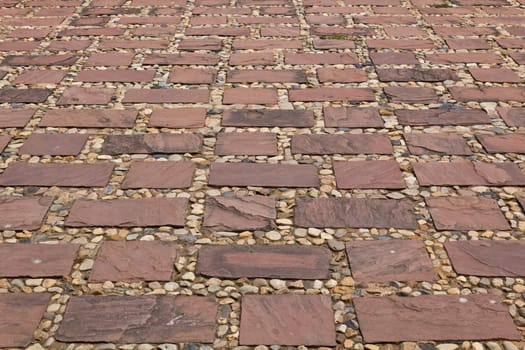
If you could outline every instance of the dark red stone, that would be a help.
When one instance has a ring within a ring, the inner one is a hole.
[[[78,155],[84,146],[88,138],[88,134],[39,134],[33,133],[28,138],[18,152],[21,154],[38,155],[60,155],[64,156],[71,155]]]
[[[259,127],[275,127],[311,127],[315,125],[313,112],[304,110],[263,110],[265,109],[249,110],[243,109],[241,110],[225,110],[223,114],[222,123],[223,126]]]
[[[390,101],[395,102],[411,103],[420,104],[433,103],[437,102],[437,96],[434,90],[430,88],[425,88],[417,87],[419,88],[407,87],[384,87],[385,94],[386,94]]]
[[[149,121],[149,126],[154,127],[179,128],[199,128],[205,126],[206,112],[206,108],[175,108],[173,109],[154,109],[153,113]]]
[[[4,230],[35,230],[39,229],[48,210],[54,199],[53,197],[28,197],[0,196],[0,228]]]
[[[448,80],[458,80],[458,76],[450,69],[408,69],[405,68],[401,69],[378,69],[377,71],[378,77],[380,81],[388,82],[392,81],[407,82],[412,81],[419,82],[417,81],[428,82],[436,82]]]
[[[68,127],[91,128],[132,128],[139,113],[135,110],[121,110],[99,109],[59,109],[57,110],[47,110],[40,122],[40,126],[45,127]]]
[[[399,165],[395,160],[377,160],[373,161],[350,161],[346,162],[340,161],[333,162],[334,173],[336,178],[337,188],[342,189],[359,189],[363,188],[368,189],[401,189],[406,187]]]
[[[187,188],[191,186],[196,166],[194,163],[187,161],[164,161],[160,162],[150,161],[136,162],[132,163],[128,172],[122,184],[122,189],[139,188],[171,189],[176,188]]]
[[[404,136],[410,153],[414,155],[432,154],[455,155],[471,155],[472,153],[465,139],[459,135],[454,134],[440,133],[405,133]]]
[[[379,110],[377,108],[369,107],[363,107],[359,108],[355,107],[325,107],[323,111],[324,112],[325,126],[328,127],[341,127],[358,128],[362,127],[373,128],[380,128],[384,126],[383,121],[379,114]]]
[[[525,133],[515,133],[513,134],[497,135],[477,134],[476,137],[478,140],[489,153],[525,153]]]
[[[396,110],[395,113],[401,125],[421,126],[434,125],[467,125],[490,124],[491,121],[487,113],[482,110],[468,109],[431,109],[427,110]]]
[[[514,126],[516,127],[525,126],[525,108],[520,108],[500,107],[495,108],[499,114],[508,126]]]
[[[358,134],[347,134],[337,135],[319,134],[315,135],[303,134],[301,135],[294,135],[292,138],[292,153],[297,154],[362,154],[391,154],[393,150],[390,140],[386,135]]]
[[[164,153],[199,153],[202,145],[202,136],[193,134],[143,134],[139,135],[109,135],[105,138],[101,153],[113,155],[119,154],[141,154]]]
[[[36,88],[26,89],[4,88],[0,88],[0,103],[41,103],[45,101],[51,94],[53,90],[47,89],[42,89]]]
[[[0,128],[18,127],[23,128],[29,121],[34,114],[36,110],[32,109],[0,109]]]
[[[217,155],[275,155],[278,153],[277,144],[277,138],[276,134],[272,133],[248,132],[241,133],[220,133],[217,135],[217,139],[215,147],[215,151]]]

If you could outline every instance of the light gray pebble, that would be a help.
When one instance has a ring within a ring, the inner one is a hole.
[[[327,241],[330,248],[331,249],[334,251],[341,251],[345,249],[345,245],[343,242],[336,240],[329,240]]]

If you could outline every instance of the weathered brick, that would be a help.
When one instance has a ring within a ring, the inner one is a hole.
[[[145,161],[141,162],[136,162],[132,163],[121,187],[125,189],[147,188],[164,189],[187,188],[191,186],[196,166],[194,163],[186,161],[170,161],[164,162]]]
[[[124,103],[208,103],[209,97],[209,93],[208,89],[128,89],[122,101]]]
[[[218,155],[275,155],[278,153],[277,144],[277,139],[276,134],[270,133],[249,132],[239,133],[223,133],[218,133],[215,148],[215,153]]]
[[[312,102],[335,101],[360,102],[363,101],[375,101],[375,95],[373,90],[368,88],[342,88],[321,87],[317,88],[297,89],[289,90],[289,100],[293,102]]]
[[[277,92],[275,89],[267,88],[232,88],[228,89],[225,89],[223,99],[223,104],[276,104],[278,101],[277,96]]]
[[[222,125],[225,126],[258,127],[275,127],[311,127],[315,124],[313,113],[312,111],[302,110],[280,110],[260,109],[252,110],[240,109],[238,110],[226,110],[223,112]]]
[[[292,138],[292,153],[297,154],[363,154],[369,154],[373,153],[382,154],[390,154],[394,151],[388,137],[384,135],[356,134],[330,135],[312,135],[304,134],[302,135],[294,135]]]
[[[132,128],[138,115],[137,110],[87,109],[58,109],[56,110],[47,110],[41,120],[40,125],[42,127],[69,127],[92,128]]]
[[[401,189],[406,187],[401,171],[397,162],[393,160],[378,160],[374,161],[352,161],[346,162],[338,161],[333,163],[333,166],[336,180],[337,188],[342,189]]]

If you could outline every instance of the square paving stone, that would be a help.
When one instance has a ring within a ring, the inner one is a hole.
[[[293,245],[273,245],[269,246],[255,245],[233,246],[227,245],[225,246],[207,246],[200,249],[196,269],[197,273],[207,276],[223,278],[268,278],[291,279],[329,279],[329,254],[324,248]]]
[[[241,319],[239,345],[281,345],[336,346],[334,319],[331,297],[326,295],[245,295],[242,300],[241,309]]]
[[[195,163],[187,161],[174,162],[170,161],[160,162],[145,161],[143,162],[136,162],[132,163],[128,172],[122,184],[122,189],[141,188],[169,189],[176,188],[187,188],[191,186],[196,167]]]
[[[115,155],[120,154],[143,154],[164,153],[168,154],[175,153],[196,153],[200,152],[202,144],[202,138],[200,135],[188,134],[144,134],[142,135],[108,135],[104,141],[101,152],[105,154]]]
[[[353,300],[361,332],[366,343],[373,343],[411,341],[455,341],[501,339],[520,340],[521,336],[513,322],[507,309],[497,295],[476,295],[462,296],[442,295],[438,296],[427,295],[414,297],[378,297],[354,298]]]
[[[333,163],[334,172],[336,178],[337,188],[342,189],[359,189],[363,188],[368,189],[401,189],[406,187],[399,165],[395,160],[378,160],[376,161],[352,161],[346,162],[338,161]]]
[[[514,134],[497,135],[493,135],[477,134],[476,137],[478,140],[489,153],[525,153],[525,133],[512,133]]]
[[[432,266],[432,264],[424,245],[422,241],[398,240],[381,241],[373,240],[371,241],[351,241],[346,243],[346,250],[351,269],[352,275],[357,281],[372,282],[411,281],[431,281],[438,278]]]
[[[71,271],[79,246],[76,244],[2,244],[0,247],[0,261],[7,262],[0,265],[0,277],[56,277],[68,275]]]
[[[222,132],[217,135],[217,139],[215,147],[217,155],[277,155],[278,151],[277,146],[277,135],[273,133],[252,132],[234,133],[228,133]]]
[[[40,228],[46,214],[54,199],[53,197],[26,197],[0,196],[0,229],[5,230],[36,230]]]
[[[213,343],[215,336],[215,329],[217,310],[216,304],[208,298],[191,296],[96,296],[87,295],[71,298],[56,336],[57,340],[64,342],[90,342],[133,343],[165,343],[194,342]]]
[[[173,266],[176,255],[176,250],[174,245],[170,243],[158,241],[132,241],[128,242],[120,241],[105,241],[101,246],[98,251],[92,273],[88,279],[93,282],[114,281],[138,282],[139,281],[170,281],[173,271]]]
[[[18,152],[21,154],[38,155],[60,155],[64,156],[71,155],[78,155],[84,146],[88,138],[88,134],[37,134],[33,133],[28,138]]]
[[[25,347],[31,343],[34,334],[41,320],[50,300],[51,294],[47,293],[38,293],[26,294],[18,293],[14,294],[10,293],[1,293],[0,296],[0,323],[0,347],[4,348]]]
[[[525,241],[497,241],[482,240],[478,241],[464,241],[448,242],[444,244],[455,271],[459,274],[482,276],[500,276],[521,277],[525,276],[525,245]]]

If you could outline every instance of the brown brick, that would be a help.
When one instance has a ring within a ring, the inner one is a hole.
[[[57,110],[47,110],[40,123],[40,127],[69,127],[92,128],[132,128],[139,113],[135,110],[121,110],[99,109],[59,109]]]
[[[470,109],[430,109],[426,110],[396,110],[395,113],[398,118],[400,124],[405,125],[419,126],[434,125],[467,125],[490,124],[491,121],[486,112],[482,110]]]
[[[305,110],[278,110],[260,109],[252,110],[240,109],[238,110],[227,110],[223,111],[222,126],[228,126],[255,127],[311,127],[315,124],[313,112]]]
[[[196,153],[200,152],[202,144],[202,136],[193,134],[173,134],[163,133],[161,134],[120,135],[109,135],[105,138],[101,153],[113,155],[122,154],[142,154],[165,153]]]
[[[346,83],[359,82],[363,82],[367,81],[367,76],[365,71],[363,70],[351,68],[342,69],[332,68],[318,68],[317,71],[318,78],[320,83],[329,82],[337,82]]]
[[[301,135],[294,135],[292,138],[292,153],[297,154],[363,154],[369,154],[373,153],[382,154],[391,154],[393,149],[389,139],[386,135],[358,134],[328,135],[321,134],[317,135],[312,135],[305,134]]]
[[[59,155],[63,156],[72,155],[78,155],[84,146],[88,138],[88,134],[39,134],[33,133],[28,138],[18,152],[21,154],[38,155]]]
[[[51,95],[52,91],[51,89],[40,89],[36,88],[26,89],[2,88],[0,90],[0,103],[41,103],[47,100],[47,98]]]
[[[9,127],[17,128],[15,127],[21,128],[25,127],[36,111],[35,109],[0,109],[0,128],[11,128]]]
[[[432,88],[398,87],[385,87],[384,90],[389,100],[393,102],[412,103],[416,104],[435,103],[437,102],[438,98],[435,92]]]
[[[42,223],[47,212],[53,201],[54,197],[26,197],[4,196],[0,196],[0,210],[3,214],[0,218],[0,228],[4,230],[39,230]]]
[[[237,133],[225,133],[223,132],[218,134],[215,149],[215,153],[218,155],[276,155],[278,154],[276,134],[270,133],[251,132]]]
[[[84,70],[77,73],[75,80],[85,82],[148,82],[152,81],[155,76],[155,71],[151,70],[148,71],[146,70],[137,71],[133,70]]]
[[[306,82],[306,75],[304,71],[300,70],[232,70],[227,72],[227,82],[240,83],[263,82],[270,83],[302,83]]]
[[[402,189],[406,187],[399,165],[395,160],[377,160],[375,161],[354,161],[346,162],[338,161],[333,163],[334,170],[337,186],[340,189]]]
[[[159,189],[164,189],[187,188],[191,186],[196,166],[194,163],[186,161],[173,162],[173,161],[145,161],[141,162],[136,162],[132,163],[126,176],[122,184],[122,189],[150,188]]]
[[[36,49],[40,44],[40,42],[32,42],[12,41],[5,41],[0,43],[0,51],[32,51]]]
[[[472,152],[464,138],[459,135],[443,133],[405,133],[404,136],[410,153],[414,155],[434,154],[451,155],[472,155]]]
[[[525,88],[521,87],[499,87],[493,86],[491,87],[470,88],[464,87],[450,87],[449,90],[455,100],[462,102],[475,101],[508,101],[525,102]]]
[[[173,109],[154,109],[151,118],[150,116],[149,126],[152,127],[181,128],[199,128],[205,126],[206,112],[206,108],[175,108]]]
[[[312,102],[335,101],[355,102],[370,101],[375,101],[375,96],[373,90],[368,88],[342,88],[321,87],[317,88],[313,88],[289,90],[289,100],[292,102],[302,101],[300,102]]]
[[[209,93],[208,89],[139,89],[128,89],[122,101],[124,103],[208,103],[209,99]]]
[[[131,65],[134,55],[133,53],[94,53],[89,56],[86,62],[86,66],[127,66]]]
[[[383,27],[384,32],[385,30],[386,35],[390,37],[409,38],[420,38],[427,37],[427,33],[423,29],[415,27],[409,27],[407,26],[403,27],[397,26],[399,27]]]
[[[47,46],[47,50],[52,51],[75,51],[84,50],[91,46],[92,42],[91,40],[87,40],[83,39],[84,40],[57,40],[53,41]]]
[[[483,82],[487,82],[506,83],[504,82],[512,83],[516,83],[523,82],[519,75],[515,72],[509,69],[489,68],[470,68],[469,71],[475,80]]]
[[[94,104],[103,105],[109,103],[116,92],[116,89],[108,88],[100,88],[94,87],[90,88],[74,87],[69,87],[64,91],[62,95],[57,102],[57,105],[66,105],[89,104]]]
[[[285,53],[285,62],[288,64],[302,65],[321,64],[359,64],[359,59],[356,54],[350,53]]]
[[[168,82],[178,83],[185,84],[211,84],[215,81],[217,74],[217,70],[213,69],[204,69],[182,68],[174,68],[171,73],[168,79]]]
[[[277,92],[275,89],[265,88],[231,88],[225,90],[223,98],[223,104],[277,104],[278,101],[277,96]]]

